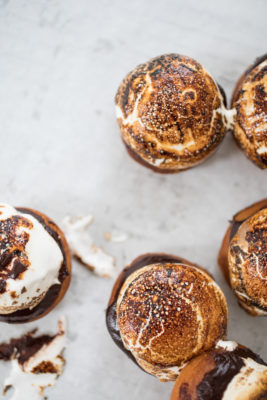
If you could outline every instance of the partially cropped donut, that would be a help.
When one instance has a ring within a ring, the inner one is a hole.
[[[245,347],[230,341],[220,341],[216,347],[212,350],[202,354],[187,364],[176,381],[172,393],[170,400],[259,400],[267,399],[267,364],[257,355]]]
[[[232,103],[232,108],[236,110],[236,115],[234,128],[233,132],[237,142],[243,150],[248,158],[249,158],[258,166],[263,169],[267,168],[267,53],[265,55],[257,59],[255,63],[242,75],[237,84],[233,94]]]
[[[11,323],[19,323],[30,322],[44,316],[54,308],[63,297],[69,286],[71,271],[71,258],[68,246],[63,233],[53,221],[44,214],[30,208],[16,208],[0,202],[0,321]]]
[[[198,62],[189,57],[176,54],[167,54],[155,58],[137,67],[126,76],[119,88],[115,98],[117,118],[121,131],[122,139],[130,155],[138,162],[158,172],[171,173],[190,168],[200,163],[213,153],[223,139],[228,126],[227,111],[225,107],[225,97],[224,93],[211,76]]]
[[[233,218],[223,240],[218,259],[221,268],[234,293],[237,297],[240,305],[248,312],[253,315],[267,315],[267,199],[263,200],[248,207],[236,214]]]
[[[116,344],[134,361],[147,372],[157,377],[161,380],[174,380],[178,375],[181,368],[192,358],[214,347],[226,334],[228,313],[226,301],[222,292],[209,274],[203,269],[181,258],[159,253],[140,256],[124,269],[115,283],[108,307],[106,317],[108,330]]]

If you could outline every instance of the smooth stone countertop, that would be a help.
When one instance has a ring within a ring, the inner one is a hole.
[[[15,205],[31,207],[42,211],[59,223],[66,214],[76,215],[92,212],[96,218],[91,230],[96,242],[116,257],[119,270],[136,256],[148,251],[161,251],[173,253],[203,265],[211,272],[226,294],[230,310],[229,337],[249,347],[267,359],[266,332],[267,328],[266,319],[251,317],[242,310],[224,281],[217,264],[217,253],[229,219],[240,209],[266,196],[266,172],[259,169],[246,159],[229,134],[214,156],[197,168],[178,174],[161,176],[140,166],[129,158],[121,142],[115,118],[113,100],[118,85],[127,72],[138,64],[163,53],[176,52],[194,57],[204,65],[224,88],[229,99],[237,79],[254,59],[266,52],[266,24],[267,2],[263,0],[181,1],[70,0],[60,1],[0,0],[0,70],[1,200]],[[53,389],[45,391],[50,399],[56,400],[77,398],[99,400],[168,400],[173,383],[164,384],[141,371],[114,345],[105,328],[105,310],[113,281],[97,277],[84,267],[74,261],[71,288],[59,306],[45,318],[32,324],[13,326],[1,324],[0,337],[1,342],[38,326],[41,332],[56,331],[56,323],[59,315],[66,315],[68,322],[68,344],[65,354],[67,362],[64,374]],[[106,243],[103,233],[115,228],[127,233],[130,238],[122,243]],[[0,363],[1,381],[8,374],[9,364]]]

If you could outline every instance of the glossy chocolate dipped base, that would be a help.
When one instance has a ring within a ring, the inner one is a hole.
[[[254,214],[263,209],[267,207],[267,199],[257,202],[235,214],[233,218],[230,222],[230,224],[223,239],[221,247],[219,252],[218,259],[218,263],[227,282],[230,286],[229,268],[228,259],[228,253],[230,242],[237,232],[239,228],[243,222]]]
[[[113,340],[120,349],[129,357],[141,368],[130,351],[125,348],[121,337],[117,322],[117,300],[121,289],[123,285],[126,280],[132,273],[141,268],[152,264],[161,263],[161,264],[173,262],[174,263],[180,263],[193,266],[204,271],[208,273],[206,270],[196,264],[194,264],[180,257],[163,253],[148,253],[138,257],[130,264],[124,268],[119,276],[116,281],[113,288],[106,312],[106,322],[107,328]]]
[[[218,348],[203,354],[194,359],[189,363],[187,365],[181,373],[176,382],[170,400],[185,400],[189,399],[204,400],[222,400],[225,391],[232,380],[240,371],[245,364],[243,359],[250,358],[259,364],[266,365],[260,357],[247,348],[239,345],[232,352],[222,348]],[[263,399],[267,397],[257,397],[257,399]],[[243,384],[241,380],[241,385]]]
[[[51,286],[42,301],[34,308],[21,310],[8,314],[0,314],[0,321],[10,323],[22,323],[31,322],[44,316],[51,311],[51,309],[55,307],[63,297],[69,286],[71,273],[71,257],[67,243],[63,233],[53,221],[43,214],[35,210],[18,207],[16,209],[20,212],[31,215],[39,221],[45,229],[53,238],[59,246],[62,252],[63,260],[58,276],[59,284],[55,284]]]

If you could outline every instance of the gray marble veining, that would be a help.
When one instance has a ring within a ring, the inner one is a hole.
[[[0,172],[1,200],[16,205],[29,206],[45,212],[59,223],[64,215],[93,212],[95,220],[92,230],[97,242],[102,245],[116,257],[119,269],[136,256],[147,251],[164,251],[183,256],[208,268],[226,294],[230,310],[229,337],[243,343],[266,358],[266,319],[250,317],[238,307],[236,300],[225,283],[217,265],[217,254],[228,220],[236,211],[266,195],[266,171],[261,171],[246,159],[229,134],[216,154],[201,166],[183,173],[169,176],[157,175],[133,162],[127,155],[120,140],[118,128],[115,120],[113,98],[119,83],[126,73],[140,63],[162,53],[177,52],[192,56],[202,63],[225,89],[228,99],[239,76],[254,59],[265,52],[267,4],[265,0],[184,1],[176,0],[159,1],[87,0],[35,0],[1,0],[0,5],[0,129],[1,145]],[[96,276],[74,261],[71,288],[62,303],[44,319],[25,326],[1,325],[0,340],[17,335],[36,326],[42,331],[49,329],[55,332],[58,316],[67,315],[69,343],[65,353],[67,361],[65,372],[54,389],[47,390],[48,397],[55,400],[76,398],[99,400],[168,399],[173,384],[163,384],[141,371],[118,350],[106,333],[104,313],[113,282]],[[116,244],[106,243],[102,234],[112,228],[116,228],[129,234],[129,240]],[[1,378],[6,377],[9,367],[0,362]]]

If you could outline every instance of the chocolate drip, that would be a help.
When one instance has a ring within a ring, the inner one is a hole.
[[[262,359],[257,355],[250,350],[244,347],[238,346],[234,351],[214,350],[211,355],[216,365],[214,369],[204,375],[204,377],[200,383],[197,387],[197,400],[221,400],[225,391],[227,387],[234,377],[238,374],[241,369],[245,364],[243,359],[250,358],[262,365],[266,365]]]
[[[60,247],[63,257],[63,261],[61,267],[59,271],[58,278],[60,284],[55,284],[50,287],[42,301],[38,305],[32,309],[27,309],[19,310],[13,313],[7,314],[0,314],[0,320],[9,323],[24,323],[39,316],[44,313],[47,309],[51,307],[56,300],[60,292],[62,283],[69,274],[66,264],[66,255],[64,249],[63,244],[59,235],[56,230],[54,230],[46,224],[45,220],[39,215],[30,210],[22,208],[15,208],[20,212],[31,215],[40,222],[46,231],[50,234]],[[13,273],[18,272],[20,267],[18,265]],[[2,289],[0,288],[0,294]]]
[[[5,280],[1,280],[0,283],[0,294],[4,293],[6,290],[6,281]]]
[[[2,254],[0,258],[0,271],[4,270],[6,267],[11,261],[13,257],[13,253],[8,253],[6,252]]]
[[[220,84],[217,83],[217,85],[223,98],[223,102],[225,107],[227,107],[227,98],[225,92],[223,88]]]
[[[131,352],[125,348],[123,342],[121,338],[120,331],[117,322],[117,301],[119,294],[121,288],[126,280],[131,274],[145,266],[158,263],[162,264],[171,262],[178,263],[184,263],[185,260],[175,256],[162,253],[148,253],[137,258],[128,266],[124,268],[117,280],[114,287],[108,307],[106,311],[106,322],[107,328],[113,340],[120,349],[139,366]]]
[[[239,221],[232,220],[231,223],[230,238],[230,242],[236,234],[239,228],[242,224],[244,221],[245,220]]]
[[[11,339],[9,343],[0,343],[0,360],[8,361],[12,359],[12,358],[16,358],[20,364],[24,363],[29,359],[43,347],[44,344],[49,344],[56,336],[44,335],[37,337],[32,336],[37,332],[34,330],[28,333],[27,333],[19,338]]]
[[[16,259],[13,264],[12,270],[11,268],[9,275],[9,278],[13,279],[17,279],[22,272],[24,272],[27,268],[27,266],[18,260]]]

